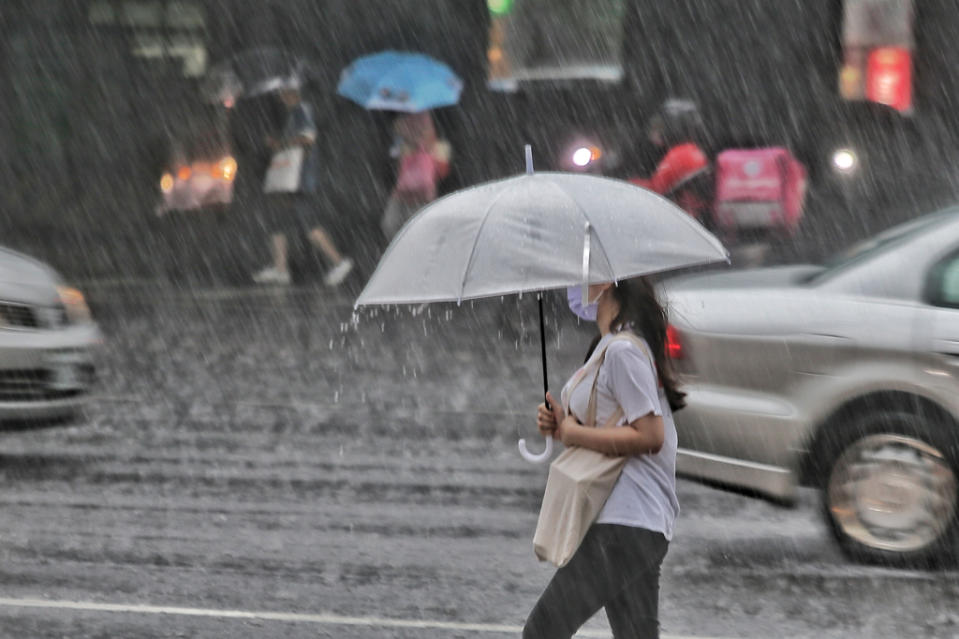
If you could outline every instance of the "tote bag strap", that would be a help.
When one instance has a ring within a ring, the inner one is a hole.
[[[605,347],[602,352],[595,355],[589,360],[575,373],[571,382],[564,391],[562,398],[561,398],[564,410],[568,415],[570,412],[570,402],[573,392],[595,367],[598,374],[598,366],[601,365],[602,361],[605,356]]]
[[[603,364],[609,345],[607,346],[600,355],[591,387],[587,411],[587,420],[586,425],[596,427],[597,397],[597,390],[599,374]],[[604,428],[614,426],[624,414],[623,409],[617,405],[617,408],[603,426]]]

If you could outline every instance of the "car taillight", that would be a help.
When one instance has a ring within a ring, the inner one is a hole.
[[[680,340],[679,332],[672,325],[668,325],[666,333],[666,351],[669,358],[674,359],[682,359],[684,355],[682,344]]]
[[[189,180],[192,174],[192,169],[188,166],[181,166],[177,171],[177,178],[182,181]]]

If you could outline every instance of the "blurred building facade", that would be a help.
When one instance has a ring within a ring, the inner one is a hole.
[[[645,124],[653,110],[668,96],[691,97],[701,105],[712,149],[755,144],[787,144],[808,164],[817,193],[876,210],[915,211],[948,200],[954,193],[953,165],[959,145],[959,51],[949,39],[959,26],[954,0],[923,0],[915,5],[912,47],[912,114],[842,99],[839,76],[844,67],[842,0],[773,3],[766,0],[600,0],[588,3],[547,0],[5,0],[0,17],[3,110],[0,114],[0,227],[9,241],[73,269],[64,255],[86,251],[82,267],[92,274],[123,268],[149,270],[156,256],[142,250],[124,257],[123,249],[170,229],[153,215],[167,139],[198,101],[203,74],[213,62],[254,46],[283,46],[310,59],[312,72],[306,95],[316,106],[321,128],[322,186],[318,204],[342,216],[345,241],[375,226],[389,180],[387,120],[334,96],[340,70],[357,56],[387,48],[422,51],[447,62],[466,80],[462,104],[436,114],[456,153],[449,189],[522,171],[522,144],[533,143],[538,166],[556,169],[568,142],[581,134],[614,148],[620,162],[609,172],[621,176],[646,172],[655,156],[645,139]],[[176,233],[200,236],[212,233],[229,245],[256,232],[252,213],[237,205],[231,212],[202,220],[178,217]],[[830,174],[827,157],[838,143],[861,151],[864,170],[855,183]],[[865,215],[850,225],[864,227],[875,221]]]

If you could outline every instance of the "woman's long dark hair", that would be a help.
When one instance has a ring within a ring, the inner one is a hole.
[[[639,336],[644,338],[651,348],[657,372],[672,411],[677,411],[685,406],[685,393],[679,390],[679,384],[666,350],[668,314],[666,308],[659,303],[652,283],[646,277],[638,277],[618,282],[609,289],[621,309],[611,323],[611,329],[614,333],[626,329],[632,330]],[[588,351],[588,360],[602,336],[596,336]]]

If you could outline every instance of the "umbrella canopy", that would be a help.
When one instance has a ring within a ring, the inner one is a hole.
[[[394,238],[356,302],[356,306],[452,301],[608,282],[690,266],[728,260],[728,253],[719,241],[681,209],[660,195],[622,181],[580,174],[532,173],[531,151],[527,145],[527,174],[459,191],[425,207],[405,225]],[[552,437],[547,437],[545,452],[532,454],[522,438],[518,443],[520,454],[527,460],[538,464],[549,459],[553,449]],[[544,395],[548,382],[542,296],[539,306]]]
[[[212,66],[205,79],[203,90],[209,99],[220,102],[235,101],[242,98],[250,98],[277,90],[285,86],[298,85],[305,80],[306,62],[297,55],[283,49],[271,47],[259,47],[245,50]]]
[[[581,174],[535,173],[489,183],[453,193],[420,210],[395,237],[357,301],[356,306],[451,301],[547,290],[589,283],[599,283],[729,259],[722,244],[674,203],[652,192],[621,181]]]
[[[459,100],[463,85],[462,80],[446,65],[424,54],[392,51],[386,51],[357,59],[342,72],[337,90],[338,94],[349,99],[370,110],[386,110],[404,112],[416,112],[456,104]]]

